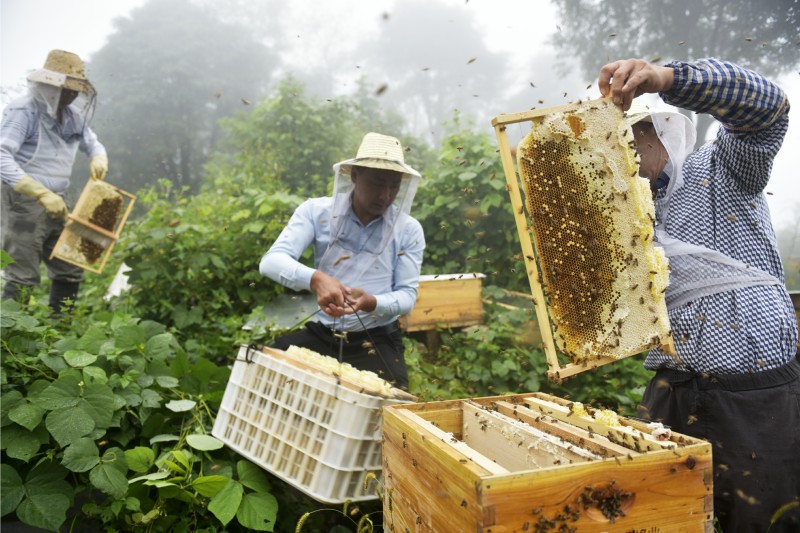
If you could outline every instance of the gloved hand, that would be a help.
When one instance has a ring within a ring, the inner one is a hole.
[[[108,168],[108,160],[107,155],[99,154],[92,157],[90,161],[90,178],[96,180],[103,180],[107,174]]]
[[[60,217],[66,219],[68,212],[67,207],[62,197],[46,188],[45,186],[37,182],[32,177],[25,175],[17,184],[13,189],[19,193],[37,199],[38,203],[43,206],[50,216],[54,218]]]

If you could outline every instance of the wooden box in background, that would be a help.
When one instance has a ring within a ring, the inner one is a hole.
[[[482,280],[485,275],[474,273],[434,275],[422,275],[420,279],[416,305],[410,314],[399,317],[400,327],[407,332],[431,330],[437,327],[465,327],[483,323]]]
[[[570,412],[570,402],[538,392],[522,395],[399,405],[383,409],[384,526],[388,532],[475,532],[479,533],[563,531],[596,532],[713,532],[711,448],[709,443],[674,433],[668,441],[658,441],[643,422],[619,417],[619,427],[579,417]]]

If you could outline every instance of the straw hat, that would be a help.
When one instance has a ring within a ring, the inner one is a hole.
[[[48,54],[44,67],[29,74],[27,80],[42,83],[53,86],[86,93],[92,93],[96,92],[86,77],[83,62],[77,54],[61,50],[51,50]]]
[[[404,163],[403,149],[400,142],[397,138],[371,132],[365,135],[358,150],[355,158],[343,161],[333,167],[339,167],[343,173],[350,174],[353,166],[393,170],[401,173],[419,176],[418,172]]]

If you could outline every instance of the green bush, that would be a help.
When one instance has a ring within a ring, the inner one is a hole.
[[[412,212],[419,220],[425,232],[426,244],[422,273],[436,274],[440,273],[479,272],[487,275],[487,283],[513,290],[528,290],[529,285],[525,273],[518,236],[500,161],[488,136],[474,131],[456,117],[447,127],[450,132],[445,139],[436,164],[426,169],[423,185],[418,193]]]
[[[220,362],[232,354],[241,337],[245,318],[255,309],[268,302],[283,291],[282,287],[262,277],[258,271],[258,262],[282,229],[301,198],[283,193],[269,193],[256,187],[250,180],[218,182],[220,190],[210,188],[195,196],[185,197],[166,188],[158,194],[152,191],[140,199],[149,206],[148,217],[127,228],[124,241],[126,265],[130,266],[131,304],[140,316],[166,324],[190,348]]]
[[[411,390],[420,397],[420,401],[429,401],[541,391],[593,405],[609,407],[629,415],[634,415],[651,373],[642,367],[642,357],[632,357],[573,377],[556,384],[546,378],[546,358],[542,349],[535,314],[532,309],[508,309],[491,304],[486,306],[485,324],[452,331],[440,330],[441,346],[437,353],[431,353],[421,344],[410,339],[406,341],[406,358],[409,368]],[[487,287],[484,293],[494,296],[499,292],[496,287]]]
[[[234,459],[209,432],[230,371],[203,358],[191,359],[163,325],[121,313],[99,311],[87,316],[80,311],[66,323],[51,323],[42,307],[24,308],[9,300],[2,303],[2,408],[0,416],[2,431],[2,516],[14,516],[24,523],[55,532],[63,526],[85,528],[94,522],[96,527],[117,531],[273,531],[278,508],[267,474],[247,461]]]

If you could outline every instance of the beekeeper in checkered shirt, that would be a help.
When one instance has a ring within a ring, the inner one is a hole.
[[[796,358],[798,334],[797,323],[788,292],[765,197],[773,161],[787,132],[789,103],[783,90],[756,73],[726,61],[707,59],[656,66],[647,61],[631,59],[611,62],[600,69],[599,89],[627,111],[641,159],[640,174],[651,181],[655,201],[657,243],[665,248],[671,268],[666,298],[677,356],[652,349],[644,364],[656,372],[644,394],[640,415],[669,424],[676,431],[708,440],[713,446],[715,514],[724,532],[766,532],[776,511],[778,516],[769,533],[800,531],[800,509],[779,512],[800,496],[800,366]],[[692,122],[683,114],[644,108],[633,99],[643,93],[657,93],[668,104],[699,113],[709,113],[721,124],[716,139],[693,151],[696,135]]]

